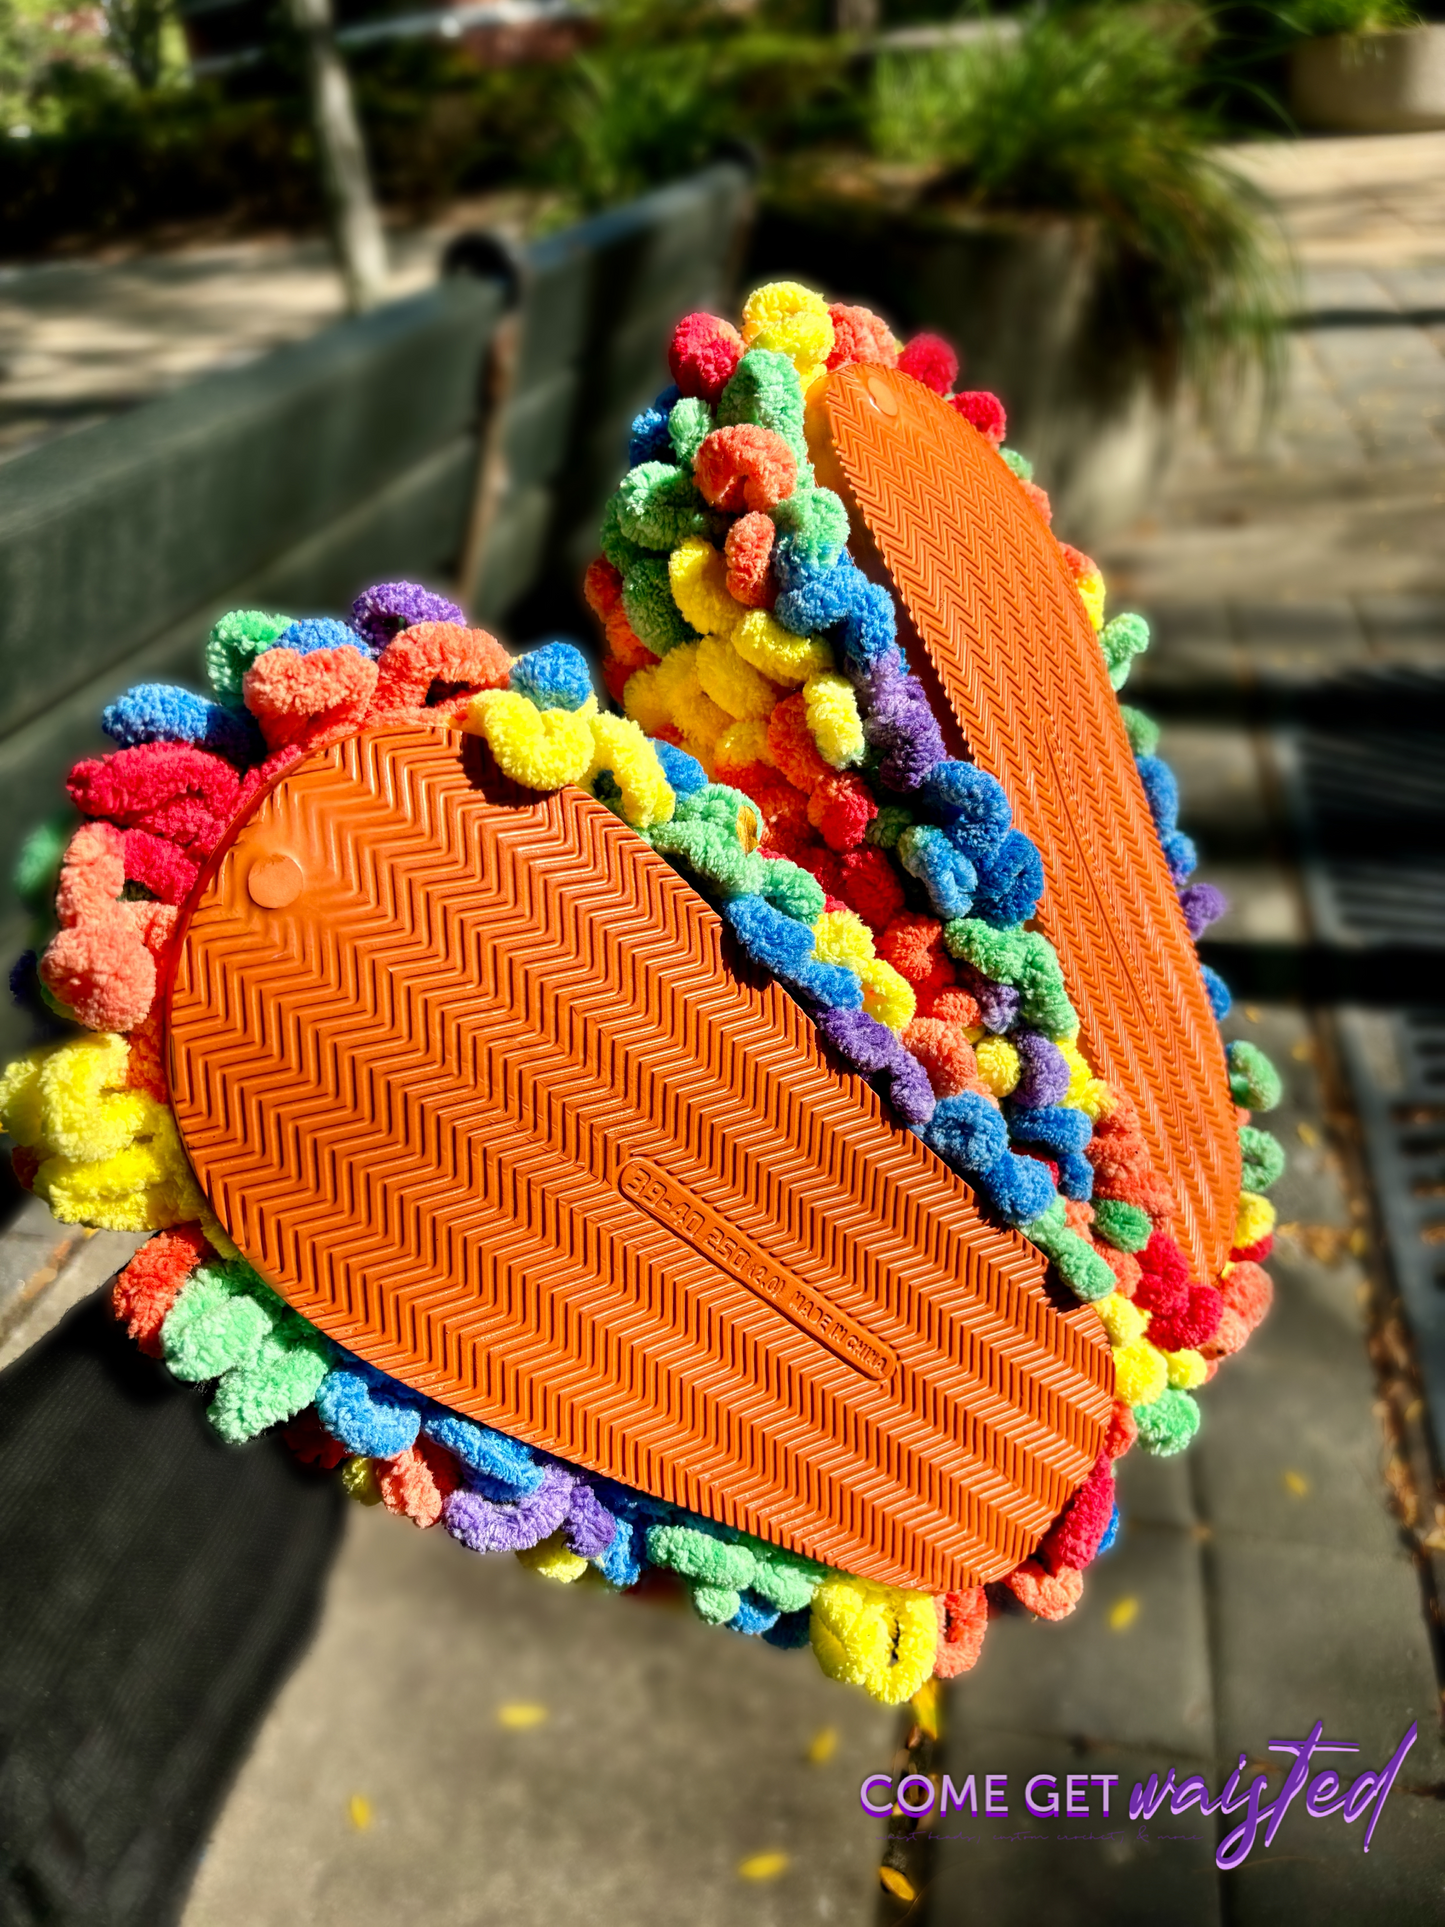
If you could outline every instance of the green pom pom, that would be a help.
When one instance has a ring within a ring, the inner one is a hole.
[[[866,842],[885,851],[891,852],[895,849],[901,836],[914,824],[914,817],[904,806],[893,804],[883,806],[869,826],[865,836]]]
[[[745,793],[727,784],[708,782],[687,796],[678,798],[672,822],[712,823],[738,841],[738,815],[745,809],[756,812],[756,806]]]
[[[619,490],[614,492],[605,505],[600,536],[600,548],[607,561],[625,576],[633,566],[648,556],[648,550],[623,533],[620,522],[621,502]]]
[[[689,536],[709,533],[713,522],[689,473],[666,462],[648,462],[631,469],[617,488],[618,525],[623,535],[651,550],[669,551]]]
[[[1132,1412],[1138,1427],[1138,1443],[1143,1450],[1153,1456],[1172,1457],[1186,1449],[1199,1429],[1201,1418],[1199,1406],[1188,1392],[1169,1387],[1151,1405],[1134,1407]]]
[[[977,918],[958,918],[945,924],[943,930],[944,945],[952,957],[969,963],[996,982],[1013,984],[1017,982],[1025,966],[1027,953],[1022,926],[999,930]]]
[[[761,894],[780,912],[810,927],[823,912],[827,894],[811,874],[786,858],[765,861],[766,877]]]
[[[1062,970],[1053,947],[1038,931],[1023,931],[1020,937],[1025,950],[1022,964],[1013,980],[1021,992],[1020,1013],[1024,1021],[1051,1040],[1073,1035],[1078,1027],[1078,1017],[1065,988]]]
[[[659,657],[678,644],[697,641],[697,634],[683,618],[672,597],[666,559],[643,555],[625,571],[622,598],[628,620],[639,639]]]
[[[1283,1092],[1281,1079],[1273,1064],[1258,1047],[1248,1040],[1238,1040],[1228,1045],[1226,1052],[1229,1068],[1230,1091],[1235,1103],[1252,1111],[1269,1111],[1280,1103]]]
[[[1006,447],[1001,447],[998,451],[1002,459],[1016,477],[1023,481],[1032,482],[1034,473],[1033,465],[1030,460],[1018,452]]]
[[[1132,752],[1136,757],[1153,755],[1157,749],[1161,733],[1160,725],[1137,709],[1120,704],[1120,710]]]
[[[744,354],[720,398],[717,411],[717,426],[753,423],[777,433],[789,445],[799,464],[799,486],[813,479],[803,427],[804,402],[796,370],[787,356],[767,350],[753,349]]]
[[[809,1605],[818,1586],[827,1575],[828,1568],[806,1558],[748,1538],[746,1542],[755,1557],[755,1571],[749,1588],[781,1612],[797,1611]]]
[[[167,1316],[162,1329],[162,1343],[168,1366],[175,1376],[190,1382],[216,1378],[235,1367],[249,1363],[284,1313],[283,1303],[242,1260],[201,1265],[191,1275]]]
[[[756,854],[744,854],[734,833],[708,822],[674,821],[655,827],[649,840],[657,853],[687,865],[696,878],[711,885],[714,893],[726,899],[744,895],[761,895],[771,864]]]
[[[756,1567],[755,1559],[748,1547],[691,1527],[675,1525],[660,1525],[649,1528],[646,1536],[647,1554],[652,1563],[670,1569],[686,1579],[699,1581],[702,1585],[740,1590],[751,1585]]]
[[[43,914],[49,907],[55,894],[62,860],[75,820],[68,814],[58,814],[30,830],[23,841],[13,871],[13,887],[22,904],[35,915]]]
[[[254,662],[290,625],[292,618],[253,610],[237,610],[224,615],[211,629],[205,647],[205,662],[207,677],[219,695],[240,700],[244,676]]]
[[[1141,615],[1126,613],[1115,617],[1106,624],[1100,634],[1100,642],[1108,667],[1111,685],[1117,692],[1126,681],[1135,655],[1142,653],[1149,646],[1150,634],[1148,624]]]
[[[741,1606],[741,1598],[738,1590],[700,1583],[690,1587],[691,1602],[699,1617],[709,1624],[724,1625],[735,1617]]]
[[[701,397],[684,397],[673,406],[668,418],[668,432],[670,441],[679,464],[690,472],[694,464],[699,447],[714,425],[713,410]]]
[[[847,511],[841,499],[831,490],[813,487],[800,487],[771,511],[778,534],[791,536],[794,553],[803,560],[819,567],[832,569],[846,544],[850,533]]]
[[[331,1349],[320,1333],[295,1314],[283,1317],[261,1343],[251,1361],[224,1373],[208,1411],[209,1420],[227,1443],[239,1444],[294,1416],[310,1404],[332,1365]]]
[[[1239,1130],[1239,1139],[1242,1156],[1242,1185],[1245,1190],[1260,1192],[1268,1190],[1282,1175],[1286,1165],[1286,1154],[1282,1145],[1271,1133],[1246,1125]]]
[[[1085,1240],[1067,1226],[1062,1200],[1057,1198],[1048,1210],[1026,1228],[1025,1235],[1049,1256],[1063,1281],[1082,1301],[1091,1302],[1108,1297],[1114,1291],[1116,1282],[1111,1268]]]
[[[1148,1215],[1141,1207],[1119,1200],[1095,1200],[1094,1204],[1094,1228],[1099,1237],[1116,1249],[1130,1253],[1141,1251],[1148,1243],[1153,1229]]]

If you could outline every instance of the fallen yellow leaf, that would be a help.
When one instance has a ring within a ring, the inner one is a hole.
[[[773,1880],[782,1874],[789,1866],[789,1856],[785,1852],[774,1850],[752,1855],[739,1863],[737,1870],[740,1877],[746,1880],[760,1882]]]
[[[548,1710],[538,1703],[507,1703],[497,1709],[497,1717],[499,1724],[506,1728],[520,1730],[533,1727],[548,1719]]]
[[[373,1809],[369,1800],[363,1794],[355,1793],[348,1800],[348,1816],[353,1827],[359,1831],[366,1831],[373,1822]]]
[[[836,1727],[828,1726],[820,1729],[814,1734],[807,1748],[806,1757],[810,1764],[818,1766],[824,1765],[832,1758],[838,1744],[838,1735]]]
[[[928,1679],[913,1697],[911,1707],[917,1724],[928,1739],[938,1740],[941,1729],[941,1708],[937,1679]]]
[[[879,1880],[884,1889],[902,1901],[912,1903],[917,1897],[917,1891],[907,1876],[897,1869],[882,1865],[879,1870]]]
[[[1296,1471],[1287,1469],[1283,1474],[1283,1482],[1286,1489],[1295,1497],[1303,1497],[1308,1493],[1310,1488],[1308,1478]]]
[[[1259,1021],[1260,1013],[1259,1007],[1254,1005],[1246,1005],[1244,1008],[1244,1014],[1251,1023]]]
[[[1300,1039],[1291,1048],[1291,1056],[1295,1061],[1308,1062],[1313,1060],[1315,1053],[1315,1047],[1312,1039]]]
[[[1318,1146],[1320,1139],[1319,1133],[1314,1126],[1306,1121],[1300,1121],[1296,1127],[1298,1137],[1302,1143],[1311,1148]]]
[[[1117,1600],[1110,1609],[1108,1615],[1108,1622],[1111,1629],[1116,1632],[1124,1632],[1133,1623],[1139,1613],[1139,1600],[1133,1596],[1126,1596]]]

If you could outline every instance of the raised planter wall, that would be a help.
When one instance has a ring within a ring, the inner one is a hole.
[[[1296,43],[1289,53],[1289,93],[1291,110],[1300,125],[1311,130],[1370,133],[1411,132],[1445,129],[1445,25],[1423,25],[1417,28],[1375,34],[1328,36]]]

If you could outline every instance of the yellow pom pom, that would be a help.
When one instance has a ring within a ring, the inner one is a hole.
[[[37,1147],[43,1134],[40,1075],[50,1048],[41,1046],[7,1064],[0,1078],[0,1128],[10,1135],[18,1145]]]
[[[1169,1386],[1176,1389],[1191,1390],[1204,1383],[1209,1375],[1206,1362],[1199,1352],[1193,1349],[1185,1349],[1180,1351],[1164,1354]]]
[[[861,760],[865,746],[862,725],[854,690],[844,677],[831,672],[823,672],[809,677],[803,689],[807,725],[822,759],[835,769],[847,768]]]
[[[895,1706],[911,1698],[932,1674],[938,1639],[938,1619],[933,1599],[928,1593],[894,1588],[839,1573],[830,1573],[814,1593],[810,1623],[811,1644],[822,1670],[831,1678],[860,1686],[876,1700]]]
[[[622,814],[633,827],[643,830],[671,819],[675,809],[675,797],[652,745],[635,722],[608,714],[591,717],[594,753],[584,781],[591,787],[603,771],[610,772],[620,789]]]
[[[1149,1321],[1149,1315],[1132,1301],[1116,1291],[1106,1298],[1095,1302],[1095,1307],[1106,1329],[1112,1347],[1127,1347],[1142,1336]]]
[[[913,1019],[916,1012],[916,994],[912,986],[889,964],[881,959],[875,959],[856,970],[863,988],[865,1013],[900,1034]]]
[[[728,765],[738,769],[756,761],[775,767],[775,760],[768,744],[765,722],[755,719],[743,719],[730,724],[717,741],[714,752],[719,766]]]
[[[759,288],[749,297],[743,311],[742,335],[745,345],[785,354],[797,370],[812,375],[818,364],[825,364],[834,344],[834,331],[824,297],[794,282],[774,282]]]
[[[857,970],[875,959],[874,943],[871,931],[857,914],[849,910],[822,913],[812,926],[815,943],[815,955],[819,960]]]
[[[546,791],[582,781],[591,763],[593,751],[591,719],[596,712],[595,698],[589,697],[579,710],[538,709],[525,697],[511,691],[491,690],[474,697],[464,727],[486,739],[499,768],[511,780],[530,790]]]
[[[829,371],[825,362],[819,362],[810,367],[799,369],[799,381],[805,400],[826,381]]]
[[[348,1497],[361,1504],[373,1506],[382,1502],[382,1495],[372,1462],[369,1458],[358,1455],[345,1460],[340,1469],[340,1481]]]
[[[1168,1374],[1165,1358],[1146,1338],[1138,1338],[1113,1350],[1116,1398],[1130,1406],[1152,1403],[1167,1388]]]
[[[752,609],[747,612],[733,633],[733,644],[740,656],[772,681],[789,686],[801,685],[812,675],[834,669],[832,651],[822,638],[798,636],[786,629],[765,609]]]
[[[1002,1098],[1012,1092],[1018,1084],[1021,1072],[1018,1053],[1005,1037],[990,1036],[978,1043],[976,1052],[979,1076],[996,1097]]]
[[[53,1050],[40,1071],[39,1087],[45,1144],[60,1156],[83,1162],[104,1159],[130,1144],[144,1127],[151,1111],[159,1107],[141,1091],[124,1089],[130,1047],[121,1036],[105,1033],[82,1038]]]
[[[637,723],[646,734],[653,735],[671,726],[671,712],[665,685],[659,685],[660,664],[635,671],[627,680],[623,689],[623,705],[626,715]]]
[[[1096,570],[1077,578],[1076,583],[1092,626],[1097,633],[1103,626],[1106,594],[1105,584],[1102,575]]]
[[[1057,1041],[1057,1047],[1064,1058],[1070,1074],[1068,1089],[1061,1101],[1062,1105],[1082,1111],[1095,1122],[1113,1108],[1114,1100],[1107,1084],[1096,1076],[1081,1052],[1074,1038]]]
[[[521,1564],[541,1576],[562,1584],[572,1584],[588,1569],[587,1558],[572,1552],[566,1545],[562,1528],[533,1547],[517,1550],[516,1557]]]
[[[703,636],[697,655],[697,673],[702,691],[733,719],[763,719],[769,716],[781,697],[780,689],[737,653],[731,642],[719,635]]]
[[[1243,1190],[1239,1198],[1232,1248],[1244,1250],[1258,1243],[1273,1230],[1277,1216],[1275,1206],[1263,1195]]]
[[[686,621],[701,634],[729,635],[746,612],[745,606],[734,599],[726,588],[726,562],[724,556],[701,536],[691,536],[684,539],[671,553],[668,560],[669,583],[673,600]]]

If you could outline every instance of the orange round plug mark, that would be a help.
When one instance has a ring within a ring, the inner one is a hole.
[[[888,384],[877,376],[869,378],[867,384],[868,392],[874,404],[882,414],[891,418],[897,416],[898,404],[895,394]]]
[[[262,858],[252,864],[247,876],[247,891],[253,902],[260,907],[270,909],[285,908],[295,901],[304,886],[305,878],[300,866],[293,857],[284,853]]]

